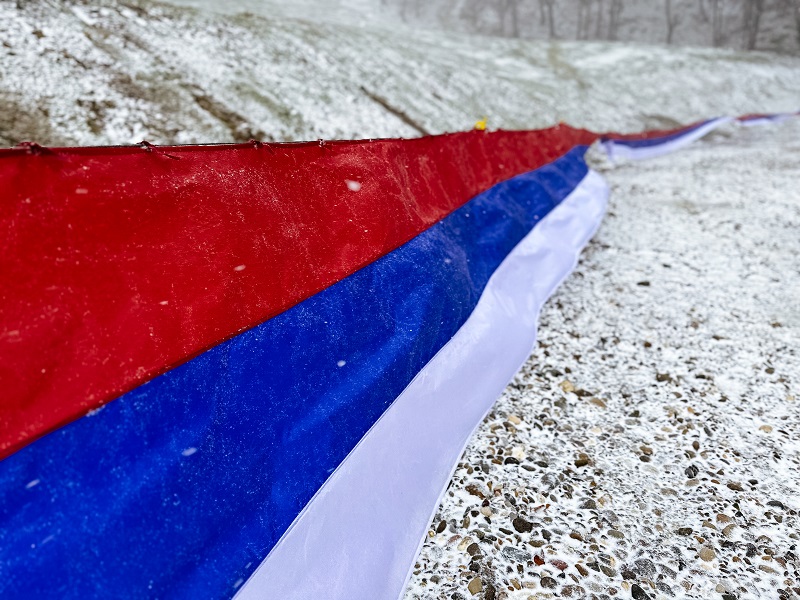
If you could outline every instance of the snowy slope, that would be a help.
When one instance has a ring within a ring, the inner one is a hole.
[[[146,139],[154,143],[220,142],[258,138],[267,140],[407,136],[470,128],[477,119],[488,115],[490,127],[537,128],[563,121],[598,129],[634,130],[668,126],[719,114],[796,109],[800,101],[800,58],[703,49],[674,49],[595,44],[528,42],[409,30],[379,23],[365,26],[287,20],[249,14],[220,15],[141,0],[60,3],[0,1],[0,145],[33,139],[45,145],[134,143]]]

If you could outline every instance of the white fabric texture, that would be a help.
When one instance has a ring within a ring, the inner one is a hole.
[[[491,277],[473,313],[455,335],[421,371],[335,471],[236,595],[238,600],[269,599],[381,600],[400,597],[434,512],[469,437],[529,355],[534,345],[540,307],[573,269],[580,252],[601,223],[608,199],[608,186],[600,175],[593,171],[514,248]]]
[[[682,148],[701,138],[716,129],[735,120],[730,117],[721,117],[712,120],[699,127],[673,139],[650,146],[631,146],[622,141],[606,140],[603,145],[611,161],[624,160],[639,160],[653,158],[673,152]]]

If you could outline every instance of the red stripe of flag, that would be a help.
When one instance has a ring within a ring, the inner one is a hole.
[[[0,236],[3,245],[0,261],[0,458],[230,337],[281,312],[403,244],[481,192],[502,181],[550,162],[577,144],[592,143],[596,134],[562,126],[533,132],[471,132],[407,140],[294,144],[144,148],[139,147],[0,151]]]

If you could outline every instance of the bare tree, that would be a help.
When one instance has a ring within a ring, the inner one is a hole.
[[[795,0],[794,11],[796,25],[797,33],[797,37],[798,45],[800,45],[800,0]]]
[[[458,15],[458,19],[466,24],[473,31],[482,32],[481,21],[481,14],[485,9],[485,3],[481,0],[467,0],[461,7]]]
[[[608,32],[607,39],[615,42],[618,38],[619,27],[621,22],[621,17],[624,7],[623,0],[611,0],[609,11]]]
[[[745,48],[752,51],[756,48],[762,15],[764,10],[764,0],[745,0],[743,15],[743,29],[745,40]]]
[[[588,39],[590,34],[589,32],[589,28],[591,21],[591,10],[592,0],[578,0],[577,24],[576,39],[581,40]]]
[[[700,16],[702,20],[706,23],[710,22],[710,18],[705,4],[705,0],[699,0],[699,4]]]
[[[520,36],[519,21],[520,23],[519,11],[519,7],[521,0],[499,0],[498,5],[501,34],[505,35],[509,35],[516,38]]]
[[[675,6],[673,6],[673,0],[665,0],[666,25],[667,27],[666,44],[673,44],[673,37],[676,26],[678,25],[680,20],[678,11],[675,10]]]
[[[520,38],[520,22],[519,7],[521,0],[508,0],[511,4],[510,19],[511,17],[511,29],[513,37]]]
[[[603,39],[604,8],[604,0],[598,0],[597,5],[597,12],[595,34],[595,39]]]
[[[716,47],[722,46],[724,41],[723,26],[723,5],[721,0],[709,0],[711,7],[712,45]]]
[[[462,20],[462,14],[463,6],[456,0],[452,0],[445,2],[438,2],[439,5],[436,11],[436,18],[438,22],[448,27],[458,26]]]
[[[509,12],[510,4],[509,0],[500,0],[493,3],[494,5],[494,10],[497,16],[497,34],[504,36],[506,33],[506,29],[507,13]]]
[[[554,6],[555,0],[539,0],[540,12],[540,19],[542,24],[547,23],[548,27],[549,38],[552,39],[556,38],[556,31],[554,13]]]

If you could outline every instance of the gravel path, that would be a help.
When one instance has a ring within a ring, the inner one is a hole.
[[[794,122],[776,127],[727,130],[674,155],[605,171],[612,187],[610,213],[575,272],[542,311],[539,347],[476,433],[454,475],[414,571],[406,598],[718,598],[800,598],[798,511],[800,507],[800,234],[800,125]]]

